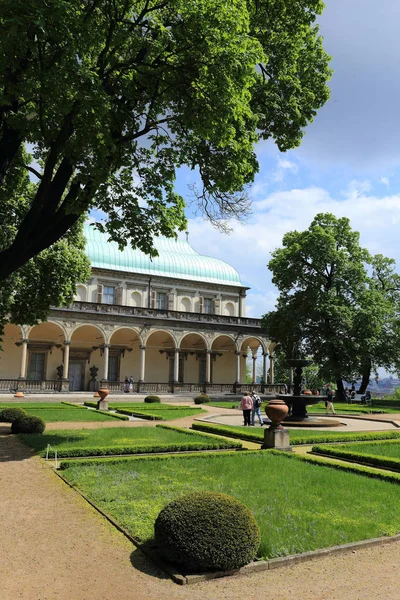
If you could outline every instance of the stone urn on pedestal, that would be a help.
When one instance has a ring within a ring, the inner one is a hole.
[[[105,400],[109,393],[109,391],[106,387],[102,387],[98,389],[98,394],[100,398],[100,399],[97,403],[97,409],[100,410],[108,410],[108,400]]]
[[[289,432],[283,427],[281,423],[288,413],[288,406],[282,399],[273,399],[265,406],[265,412],[271,423],[270,427],[264,431],[264,442],[261,448],[263,449],[272,448],[279,449],[285,451],[290,451],[291,449],[289,439]]]

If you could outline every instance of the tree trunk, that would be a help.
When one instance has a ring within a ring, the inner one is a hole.
[[[343,380],[342,379],[338,379],[336,380],[337,390],[335,400],[339,402],[345,402],[346,400],[344,390]]]
[[[366,391],[370,382],[371,368],[369,367],[364,367],[362,374],[362,380],[359,388],[357,393],[360,394],[365,394]]]

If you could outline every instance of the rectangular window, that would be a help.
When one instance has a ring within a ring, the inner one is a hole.
[[[165,293],[157,292],[156,299],[156,308],[160,310],[167,310],[167,294]]]
[[[42,380],[45,379],[45,367],[46,353],[42,352],[31,352],[30,355],[29,368],[28,375],[28,379]]]
[[[108,380],[111,382],[119,381],[119,356],[115,356],[111,355],[109,356],[108,373]]]
[[[205,314],[212,314],[212,299],[208,298],[204,298],[204,306],[203,310]]]
[[[103,303],[110,304],[114,304],[115,302],[115,288],[110,286],[104,286],[103,289],[103,300],[102,298]]]

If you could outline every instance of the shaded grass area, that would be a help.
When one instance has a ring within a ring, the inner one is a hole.
[[[198,490],[209,490],[229,494],[248,506],[254,514],[261,530],[260,558],[271,558],[384,535],[392,535],[400,531],[400,514],[398,510],[399,487],[390,483],[311,463],[292,456],[268,451],[260,452],[248,452],[244,453],[157,458],[92,463],[85,466],[72,461],[64,472],[65,477],[134,536],[143,541],[152,538],[154,523],[159,511],[169,502],[180,495]],[[368,498],[368,511],[365,503]]]
[[[292,445],[332,442],[395,439],[400,439],[400,430],[392,430],[381,432],[335,432],[330,430],[326,431],[291,429],[289,433],[289,438]],[[223,435],[261,444],[264,436],[264,429],[260,427],[249,428],[242,426],[220,425],[208,423],[195,422],[192,426],[192,430],[201,431]]]
[[[0,403],[0,410],[7,407],[18,407],[22,408],[31,416],[36,416],[41,418],[46,422],[95,422],[110,421],[114,417],[102,413],[93,411],[79,406],[65,405],[58,403],[13,403],[6,404]]]
[[[49,432],[41,435],[31,434],[20,434],[19,438],[43,457],[46,453],[47,444],[50,444],[60,458],[67,457],[146,453],[183,451],[190,450],[203,450],[233,448],[241,448],[240,443],[186,430],[161,426],[154,427],[147,427],[77,430],[60,430],[56,432]]]
[[[323,445],[317,445],[312,448],[313,453],[322,454],[346,460],[356,461],[374,466],[400,471],[400,440],[386,440],[388,441],[376,442],[353,443],[335,446]]]

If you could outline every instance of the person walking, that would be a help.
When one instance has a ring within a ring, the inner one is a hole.
[[[133,392],[133,387],[134,381],[133,376],[130,376],[129,381],[129,392]]]
[[[325,403],[326,411],[326,415],[328,415],[330,410],[331,411],[333,415],[336,414],[334,409],[333,402],[334,393],[330,386],[327,386],[326,400]]]
[[[129,391],[129,380],[127,376],[126,375],[124,382],[124,393],[128,393]]]
[[[256,414],[259,420],[260,426],[264,425],[260,409],[261,409],[262,401],[259,395],[258,396],[254,390],[253,389],[251,396],[253,402],[253,406],[251,416],[251,425],[255,427],[255,418]]]
[[[253,401],[248,391],[246,391],[243,396],[240,403],[239,408],[243,411],[244,425],[245,426],[250,426],[250,415],[253,408]]]

